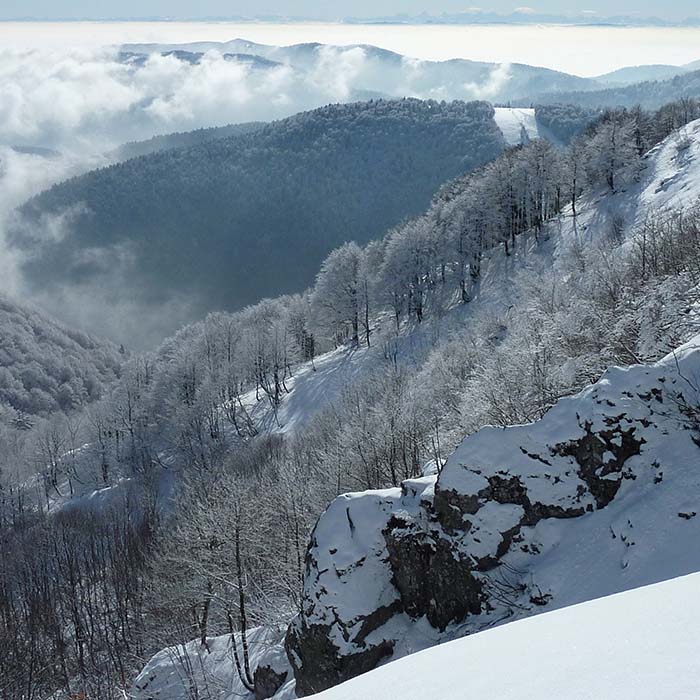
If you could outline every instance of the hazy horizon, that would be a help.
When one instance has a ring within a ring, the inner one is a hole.
[[[82,0],[5,0],[0,16],[8,19],[29,17],[58,19],[91,18],[138,18],[165,17],[187,19],[214,17],[298,17],[322,20],[334,20],[347,17],[371,18],[398,15],[492,13],[506,15],[516,12],[523,14],[540,15],[581,16],[599,20],[612,16],[629,16],[633,18],[657,17],[667,21],[681,21],[692,16],[698,16],[697,4],[689,0],[678,0],[673,3],[665,3],[660,0],[616,0],[613,12],[609,3],[602,0],[588,0],[584,3],[574,0],[540,0],[532,6],[519,6],[511,0],[491,0],[480,7],[468,7],[458,0],[434,0],[429,5],[422,0],[355,0],[351,3],[329,0],[321,5],[314,0],[261,0],[202,0],[195,6],[188,0]]]
[[[629,66],[658,64],[683,65],[700,59],[700,28],[536,25],[381,25],[320,22],[130,21],[2,21],[0,25],[0,53],[9,50],[38,50],[93,49],[130,43],[187,43],[199,41],[223,42],[238,38],[258,43],[285,46],[300,43],[315,42],[340,46],[355,44],[372,45],[420,60],[448,60],[457,58],[494,63],[517,63],[548,68],[585,77],[592,77]]]

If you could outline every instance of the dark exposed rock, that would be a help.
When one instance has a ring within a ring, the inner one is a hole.
[[[447,531],[452,532],[457,531],[468,532],[470,524],[464,517],[465,514],[475,514],[479,508],[479,496],[460,494],[453,490],[443,490],[436,487],[433,504],[433,508],[440,523]]]
[[[563,519],[575,518],[583,515],[586,511],[583,507],[565,508],[559,505],[547,504],[536,502],[527,508],[523,519],[520,525],[527,526],[534,526],[541,520],[550,518]]]
[[[280,673],[276,672],[270,665],[261,665],[256,668],[254,675],[254,688],[255,700],[266,700],[273,697],[287,679],[288,673],[284,671]]]
[[[502,504],[514,504],[523,506],[525,508],[529,503],[526,490],[522,484],[519,478],[515,476],[507,478],[497,475],[493,475],[488,478],[489,488],[480,492],[480,496],[486,500],[492,500]]]
[[[433,627],[443,630],[451,623],[461,621],[469,614],[478,614],[481,610],[481,598],[482,584],[473,576],[471,563],[460,555],[447,540],[421,531],[395,516],[390,521],[384,533],[392,574],[392,582],[399,592],[404,611],[413,618],[425,616]]]
[[[499,566],[501,558],[506,554],[524,526],[534,526],[541,520],[549,518],[566,519],[580,517],[587,511],[583,506],[567,508],[556,504],[531,503],[527,490],[518,476],[508,476],[506,473],[488,476],[488,486],[474,495],[464,495],[451,490],[441,490],[438,483],[435,490],[434,507],[441,525],[451,534],[462,535],[470,531],[471,523],[465,518],[465,514],[474,515],[478,512],[482,504],[489,502],[518,505],[523,508],[524,514],[519,523],[501,534],[501,540],[495,552],[475,560],[475,570],[479,572],[487,572]],[[521,449],[522,452],[535,459],[525,451]],[[540,457],[536,461],[545,462]],[[462,508],[468,509],[463,513]]]
[[[552,463],[538,454],[528,452],[524,447],[520,446],[520,451],[531,459],[538,461],[546,465],[551,467]]]
[[[592,432],[590,423],[584,423],[585,435],[578,440],[557,445],[552,449],[555,454],[573,457],[579,466],[579,476],[588,486],[595,499],[598,509],[603,508],[614,499],[621,485],[622,469],[625,463],[631,456],[640,454],[643,439],[638,440],[634,437],[636,430],[633,426],[625,431],[618,425],[614,428],[596,433]],[[613,459],[604,462],[604,455],[609,452],[613,454]],[[620,478],[612,479],[604,477],[620,473]]]
[[[515,538],[519,533],[521,528],[520,522],[519,524],[500,534],[502,538],[495,555],[496,560],[498,560],[506,554],[510,548]]]
[[[303,697],[322,691],[372,669],[378,665],[383,659],[392,654],[394,643],[385,640],[374,646],[368,646],[364,651],[343,655],[331,640],[331,631],[329,626],[317,625],[306,625],[298,620],[290,626],[285,639],[285,647],[295,675],[297,696]]]
[[[390,605],[380,607],[368,616],[364,618],[360,630],[355,637],[355,644],[364,644],[366,637],[374,631],[379,628],[394,616],[394,615],[403,611],[403,605],[401,600],[397,600]]]

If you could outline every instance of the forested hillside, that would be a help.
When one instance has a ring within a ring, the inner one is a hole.
[[[89,291],[92,287],[114,285],[115,292],[125,287],[156,305],[176,291],[199,313],[214,309],[236,309],[267,296],[304,289],[311,281],[322,258],[342,241],[367,242],[406,217],[420,212],[441,183],[495,157],[504,147],[504,139],[493,118],[493,108],[486,103],[438,102],[407,99],[330,106],[264,126],[254,133],[148,155],[70,180],[32,199],[21,210],[23,221],[15,227],[11,241],[25,253],[24,276],[32,289],[45,292],[65,285]]]
[[[255,132],[264,126],[262,122],[251,122],[240,124],[235,124],[219,127],[202,128],[193,131],[160,135],[144,141],[125,143],[112,154],[116,160],[126,160],[160,151],[183,147],[188,147],[222,138],[237,136]]]
[[[640,82],[629,85],[599,90],[569,92],[564,90],[556,94],[523,94],[522,99],[517,101],[527,103],[534,101],[540,104],[571,103],[584,107],[593,108],[635,107],[640,106],[646,109],[657,109],[668,102],[682,98],[697,98],[700,94],[700,71],[696,70],[669,79]]]
[[[549,105],[539,105],[535,107],[535,118],[540,129],[547,137],[560,143],[568,144],[596,120],[602,110],[587,108],[574,104],[557,103]]]
[[[282,698],[313,692],[394,658],[499,621],[625,587],[627,581],[683,573],[696,526],[689,494],[697,482],[693,434],[697,391],[682,378],[694,375],[698,351],[692,346],[672,353],[657,367],[613,372],[598,386],[547,414],[558,398],[590,384],[608,365],[655,361],[696,333],[697,261],[700,124],[696,122],[642,157],[635,134],[647,149],[665,136],[664,121],[643,113],[608,113],[563,155],[541,141],[508,152],[481,171],[444,187],[426,214],[389,233],[382,245],[338,248],[324,263],[305,311],[304,298],[262,305],[228,325],[223,317],[211,318],[167,347],[184,367],[196,357],[212,358],[224,378],[260,368],[254,392],[232,394],[230,419],[246,434],[268,425],[274,436],[265,447],[237,454],[232,473],[214,469],[206,484],[192,484],[181,509],[181,525],[158,567],[160,590],[180,617],[195,604],[202,614],[190,629],[191,643],[161,652],[133,688],[139,700],[165,687],[173,698],[187,697],[180,673],[199,688],[222,682],[219,698],[252,695],[252,690]],[[289,606],[300,615],[276,647],[245,626],[262,623],[271,634],[278,622],[275,610]],[[349,346],[292,371],[288,360],[347,339]],[[203,634],[224,634],[230,606],[242,620],[233,636],[211,638],[212,657],[200,644]],[[222,574],[232,560],[249,577],[247,600],[239,600],[240,584]],[[200,374],[200,388],[188,390],[204,402],[188,416],[205,415],[212,385]],[[308,513],[325,509],[330,493],[382,489],[339,497],[316,526]],[[460,437],[488,424],[499,425],[467,440],[463,449],[448,459]],[[574,573],[593,563],[601,570],[584,585]],[[310,532],[311,548],[304,562],[298,531]],[[502,429],[547,415],[538,428]],[[232,353],[231,336],[256,339]],[[257,422],[259,405],[269,406],[270,424]],[[640,436],[649,460],[633,460]],[[548,543],[562,536],[567,543],[552,556]],[[184,554],[177,544],[205,532]],[[213,585],[216,597],[207,606],[206,581]],[[461,474],[474,461],[483,474]],[[222,544],[216,553],[205,548],[211,538]],[[251,654],[248,666],[241,657],[247,639]],[[438,504],[435,471],[444,488]],[[177,641],[178,631],[170,628],[169,645]],[[286,541],[279,538],[280,512]],[[612,555],[597,557],[604,544]]]
[[[29,429],[37,417],[46,417],[58,411],[69,412],[99,399],[120,375],[121,366],[127,358],[111,343],[95,339],[84,333],[71,329],[36,310],[22,305],[4,296],[0,296],[0,426],[12,426]]]

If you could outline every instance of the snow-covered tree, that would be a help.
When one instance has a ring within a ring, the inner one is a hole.
[[[316,325],[339,345],[349,339],[354,343],[359,343],[360,315],[360,284],[359,277],[362,260],[362,251],[356,243],[347,243],[332,252],[323,263],[316,279],[311,298],[311,303]]]
[[[611,113],[598,127],[587,145],[587,165],[588,175],[591,181],[605,183],[613,192],[619,183],[635,177],[638,171],[640,160],[640,156],[635,136],[636,128],[635,120],[627,115],[619,116]]]

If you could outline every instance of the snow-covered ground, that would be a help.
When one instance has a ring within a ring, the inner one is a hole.
[[[236,700],[250,696],[236,670],[231,635],[208,638],[206,646],[198,640],[163,649],[151,659],[135,681],[129,695],[130,700],[192,700],[196,698]],[[262,628],[256,628],[248,633],[248,641],[251,667],[254,671],[263,655],[269,656],[270,648],[279,643],[279,636]],[[235,639],[242,659],[242,647],[240,637],[237,633]],[[282,669],[287,665],[284,657],[281,661]],[[280,654],[284,656],[282,648],[278,646]]]
[[[615,595],[512,623],[424,651],[389,664],[313,697],[322,700],[456,700],[490,698],[501,700],[561,699],[570,700],[697,700],[700,696],[700,656],[698,642],[700,623],[700,573]]]
[[[643,159],[641,173],[636,181],[621,186],[612,194],[607,190],[587,196],[576,206],[580,214],[576,222],[577,234],[585,239],[607,234],[615,221],[622,223],[622,234],[627,233],[644,223],[645,219],[651,214],[700,204],[700,119],[684,127],[651,150]],[[565,236],[574,233],[573,221],[569,218],[568,223],[563,232]]]
[[[521,144],[540,136],[539,128],[535,116],[535,110],[532,108],[515,108],[495,107],[495,119],[496,123],[501,130],[508,144],[512,146]]]

